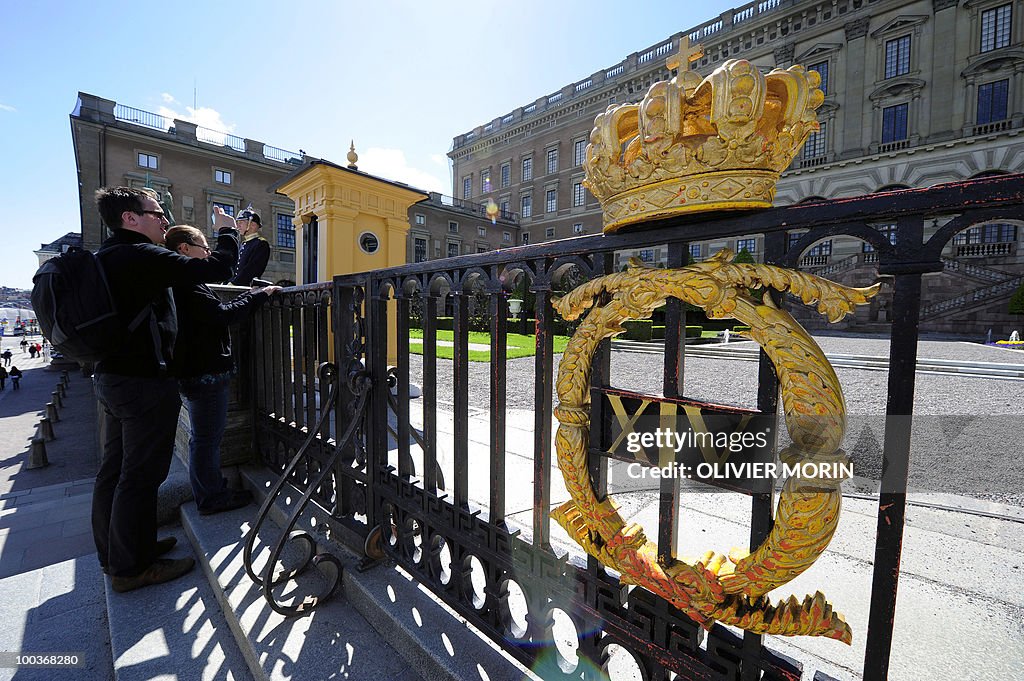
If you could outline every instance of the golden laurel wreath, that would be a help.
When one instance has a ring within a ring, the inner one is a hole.
[[[623,321],[645,319],[670,296],[702,308],[710,318],[734,318],[750,326],[749,336],[762,347],[775,366],[782,391],[785,422],[793,443],[779,454],[785,463],[848,463],[848,459],[839,448],[845,431],[845,405],[837,376],[818,345],[788,313],[775,307],[768,296],[760,304],[747,293],[750,288],[765,286],[798,295],[805,304],[818,303],[818,310],[834,323],[878,292],[878,285],[862,289],[850,288],[804,273],[766,265],[730,263],[734,254],[725,248],[705,262],[673,270],[654,269],[631,264],[626,271],[591,280],[554,303],[565,319],[574,319],[593,306],[569,342],[558,369],[556,455],[571,498],[551,514],[588,553],[619,573],[623,582],[641,586],[661,596],[706,628],[718,621],[760,634],[825,636],[851,644],[853,631],[820,591],[799,601],[793,596],[774,604],[764,595],[808,569],[827,547],[839,522],[841,478],[788,477],[780,495],[770,536],[752,552],[734,550],[726,556],[710,550],[693,563],[679,560],[665,566],[657,559],[657,546],[645,537],[642,526],[625,523],[613,498],[599,499],[592,488],[587,465],[590,417],[590,382],[592,357],[600,342],[623,331]],[[596,299],[603,293],[611,294],[610,302],[595,307]]]

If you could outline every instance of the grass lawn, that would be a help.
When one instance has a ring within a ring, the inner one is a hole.
[[[512,359],[531,356],[535,355],[535,337],[531,335],[508,333],[506,345],[506,359]],[[423,354],[422,330],[416,329],[410,329],[410,354]],[[490,334],[482,332],[469,332],[469,344],[490,345]],[[469,361],[487,362],[491,359],[489,350],[475,350],[471,348],[469,354]],[[452,345],[438,343],[436,353],[438,358],[452,359],[454,350]],[[554,353],[563,352],[569,340],[568,336],[553,336]],[[453,342],[453,330],[437,330],[437,341]]]

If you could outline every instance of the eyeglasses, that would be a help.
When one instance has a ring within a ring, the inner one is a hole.
[[[149,214],[154,216],[160,219],[167,219],[166,215],[163,211],[143,210],[138,211],[133,211],[140,215],[145,214]]]
[[[191,246],[203,249],[207,254],[212,253],[212,249],[207,246],[202,245],[191,242],[184,242]]]

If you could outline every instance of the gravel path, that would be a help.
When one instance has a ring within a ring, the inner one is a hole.
[[[914,430],[912,436],[910,486],[915,489],[950,493],[1024,506],[1024,471],[1017,463],[1020,447],[1021,417],[1024,413],[1024,381],[1008,381],[947,375],[919,374],[916,381]],[[876,480],[880,473],[888,372],[839,367],[836,371],[844,391],[849,418],[844,448],[850,453],[857,476]],[[685,362],[685,396],[697,399],[752,407],[756,405],[757,363],[692,357]],[[662,363],[658,355],[612,351],[612,385],[652,395],[661,395]],[[921,341],[919,358],[1023,364],[1024,353],[955,341]],[[534,409],[534,358],[507,361],[507,409]],[[888,339],[824,336],[816,338],[826,353],[887,356]],[[472,408],[487,409],[489,393],[489,364],[470,362],[469,401]],[[452,410],[452,361],[438,359],[438,401],[441,410]],[[411,382],[422,385],[422,357],[411,356]],[[556,376],[561,354],[553,358]],[[740,343],[737,347],[754,347],[754,343]]]

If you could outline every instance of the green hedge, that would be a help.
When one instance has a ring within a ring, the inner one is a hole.
[[[665,326],[661,325],[652,325],[652,339],[657,340],[663,340],[665,337]]]
[[[689,325],[685,327],[685,338],[701,338],[703,331],[703,326],[689,326]]]
[[[626,332],[619,337],[629,340],[638,341],[650,341],[652,337],[652,332],[653,322],[650,320],[635,320],[622,323]]]

